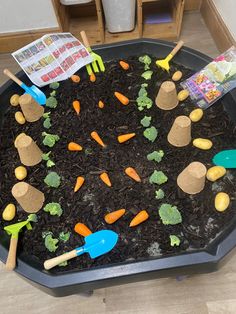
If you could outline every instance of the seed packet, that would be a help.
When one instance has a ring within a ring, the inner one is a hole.
[[[202,109],[206,109],[215,103],[219,99],[231,90],[236,87],[236,47],[233,46],[225,52],[219,56],[198,72],[180,84],[184,89],[188,89],[191,98],[196,105]]]
[[[55,33],[53,34],[48,34],[20,49],[12,53],[12,55],[27,75],[32,82],[40,87],[55,82],[67,79],[79,69],[92,61],[92,58],[87,49],[83,46],[81,42],[70,33]]]

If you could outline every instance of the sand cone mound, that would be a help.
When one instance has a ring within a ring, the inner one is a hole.
[[[33,166],[41,162],[42,158],[42,152],[40,149],[30,136],[25,135],[27,134],[22,133],[15,141],[15,147],[17,148],[20,159],[22,164],[26,166]]]
[[[171,110],[175,108],[178,104],[179,102],[177,96],[176,88],[174,82],[170,81],[166,81],[164,82],[163,82],[160,88],[156,98],[156,103],[157,107],[163,110]]]
[[[28,94],[23,94],[19,99],[19,103],[24,116],[27,122],[34,122],[40,119],[44,113],[44,107],[39,104],[34,100],[32,96]]]
[[[207,170],[205,166],[202,163],[198,162],[192,162],[181,172],[177,178],[177,183],[181,190],[189,194],[196,194],[200,192],[204,189]]]
[[[178,116],[175,120],[171,128],[167,137],[169,143],[174,146],[179,147],[183,147],[188,145],[191,141],[191,119],[186,116]]]
[[[28,213],[35,213],[39,211],[42,207],[45,200],[44,194],[40,191],[29,184],[25,182],[20,182],[16,184],[15,184],[12,189],[12,194],[13,196],[23,209]]]

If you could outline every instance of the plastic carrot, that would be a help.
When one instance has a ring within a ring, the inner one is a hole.
[[[77,115],[79,115],[81,109],[80,104],[81,103],[77,100],[75,100],[74,102],[73,100],[73,104],[72,102],[74,110],[76,111]]]
[[[84,177],[79,177],[81,176],[77,177],[76,182],[74,189],[74,192],[76,192],[80,189],[84,182],[85,181]]]
[[[93,72],[90,76],[90,80],[91,82],[95,82],[96,81],[96,77],[94,73]]]
[[[103,147],[107,147],[106,146],[96,131],[92,131],[94,132],[91,132],[91,136],[97,143]]]
[[[114,211],[105,215],[104,220],[105,218],[106,223],[111,224],[113,224],[115,222],[124,215],[126,210],[124,209],[121,209]]]
[[[102,172],[104,173],[100,174],[100,178],[107,186],[111,187],[112,185],[108,175],[106,172]]]
[[[136,135],[135,133],[127,133],[129,134],[124,134],[117,137],[117,138],[119,142],[119,143],[123,143],[127,141]]]
[[[79,234],[85,237],[91,234],[92,234],[92,232],[85,224],[81,223],[77,223],[74,228],[74,231]]]
[[[145,210],[140,211],[135,217],[134,217],[130,223],[130,225],[128,226],[132,227],[136,226],[147,220],[149,217],[149,215],[147,211]]]
[[[131,167],[127,167],[125,170],[126,175],[127,175],[131,178],[137,182],[141,182],[141,178],[140,177],[137,173],[135,169]]]
[[[73,75],[72,74],[71,79],[74,83],[79,83],[81,79],[80,78],[78,75]]]
[[[121,60],[119,63],[121,67],[125,70],[128,70],[129,68],[129,64]]]
[[[81,146],[78,144],[74,142],[70,142],[68,145],[68,150],[71,151],[81,151],[83,149],[82,146]]]
[[[115,92],[114,94],[117,99],[124,105],[128,105],[129,103],[129,99],[125,96],[122,94],[118,92]]]
[[[104,103],[100,100],[98,104],[98,107],[101,109],[103,109],[105,105],[104,104]]]

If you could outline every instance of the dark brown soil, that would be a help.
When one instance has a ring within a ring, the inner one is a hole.
[[[19,252],[29,259],[33,259],[41,264],[46,259],[70,250],[83,244],[83,238],[72,230],[77,222],[84,222],[91,230],[112,229],[119,234],[118,244],[110,253],[94,260],[86,256],[70,261],[67,267],[56,267],[54,272],[83,269],[113,263],[145,259],[150,257],[183,252],[190,249],[205,248],[216,235],[229,226],[236,214],[235,200],[225,213],[218,213],[214,208],[214,197],[217,191],[227,192],[234,200],[236,179],[234,170],[228,171],[226,176],[216,184],[207,181],[204,191],[194,196],[190,196],[179,192],[176,185],[176,177],[191,161],[200,161],[208,167],[212,165],[211,161],[214,154],[223,149],[236,148],[235,128],[224,111],[221,102],[217,103],[206,111],[202,120],[192,125],[192,138],[200,137],[212,139],[214,146],[210,151],[202,151],[190,145],[184,148],[171,147],[166,140],[167,134],[176,116],[189,113],[194,107],[190,100],[180,104],[176,109],[166,112],[159,110],[154,104],[150,110],[138,111],[135,101],[140,87],[144,80],[141,76],[143,66],[136,57],[131,57],[128,61],[132,67],[127,72],[121,69],[117,61],[106,64],[106,72],[98,75],[96,83],[89,82],[87,76],[78,86],[69,80],[62,82],[57,92],[58,107],[51,110],[52,127],[48,131],[44,129],[42,120],[21,126],[15,122],[14,113],[17,109],[12,107],[6,114],[0,137],[0,169],[1,173],[0,192],[0,207],[1,213],[6,204],[14,201],[10,192],[15,183],[14,170],[20,163],[18,155],[13,143],[17,134],[24,132],[33,137],[44,152],[51,150],[42,144],[41,132],[46,131],[60,136],[60,140],[52,150],[51,158],[57,164],[51,171],[56,171],[62,178],[59,189],[48,188],[43,182],[48,170],[43,162],[39,165],[28,169],[28,176],[26,181],[45,193],[46,202],[59,202],[64,210],[62,217],[52,216],[42,210],[38,214],[38,220],[32,231],[21,232]],[[177,226],[164,226],[159,220],[158,209],[162,202],[178,206],[184,221]],[[56,238],[61,231],[71,231],[70,240],[65,244],[60,241],[58,250],[52,254],[45,248],[42,236],[43,231],[52,231]],[[163,171],[168,177],[168,182],[161,187],[167,196],[161,201],[155,199],[155,191],[158,187],[149,183],[149,177],[155,169]],[[154,73],[148,87],[148,96],[154,100],[160,85],[163,81],[170,78],[168,74],[156,68],[154,62],[152,66]],[[152,123],[159,131],[158,137],[154,143],[149,142],[143,135],[144,128],[139,122],[145,115],[152,116]],[[124,207],[128,213],[113,225],[107,225],[104,220],[104,214]],[[145,208],[150,214],[149,220],[134,228],[129,228],[129,223],[136,213]],[[160,164],[147,160],[146,155],[156,149],[163,149],[166,154]],[[134,167],[143,179],[141,183],[134,182],[124,175],[124,169],[128,166]],[[138,136],[124,144],[119,144],[116,139],[118,135],[135,131]],[[104,150],[89,137],[92,130],[97,131],[108,146]],[[131,99],[129,106],[122,106],[113,95],[114,91],[119,91]],[[109,188],[100,181],[99,173],[104,170],[108,171],[113,187]],[[69,152],[66,145],[71,141],[76,141],[85,148],[82,152]],[[78,193],[73,192],[76,177],[81,175],[85,177],[85,183]],[[175,234],[181,238],[181,245],[177,247],[170,247],[169,234]],[[73,99],[79,99],[81,103],[81,114],[77,117],[72,107]],[[191,75],[191,71],[175,64],[171,68],[171,75],[176,69],[184,71],[183,80]],[[24,219],[26,215],[18,205],[17,217],[11,223]],[[105,103],[105,107],[102,111],[97,106],[99,99]],[[1,227],[10,224],[0,220]]]

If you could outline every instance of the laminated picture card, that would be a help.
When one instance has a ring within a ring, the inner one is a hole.
[[[12,53],[12,55],[33,83],[40,87],[47,85],[53,82],[65,80],[85,65],[93,61],[91,56],[87,50],[78,39],[74,37],[71,33],[56,33],[54,34],[48,34],[18,50]]]

